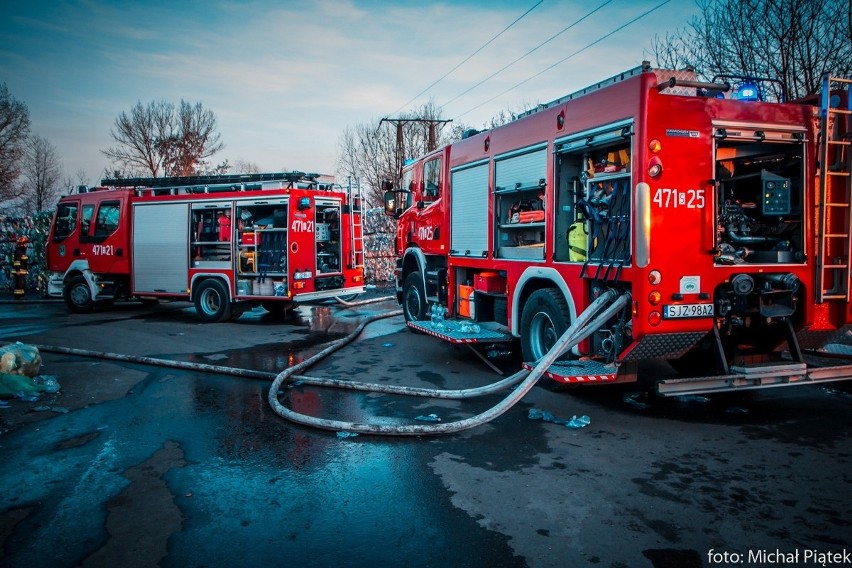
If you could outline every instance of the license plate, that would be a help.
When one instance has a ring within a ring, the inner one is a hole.
[[[663,319],[693,318],[712,317],[714,314],[713,303],[697,303],[694,304],[663,305]]]

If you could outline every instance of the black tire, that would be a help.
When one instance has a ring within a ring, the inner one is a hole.
[[[81,274],[72,278],[63,288],[63,298],[70,312],[80,314],[93,312],[95,303],[88,285],[85,279]]]
[[[232,312],[232,305],[225,285],[220,279],[214,278],[210,278],[201,282],[198,286],[195,293],[195,309],[199,320],[205,323],[214,323],[227,321],[231,318]]]
[[[524,361],[532,363],[537,361],[545,355],[568,328],[571,320],[567,303],[562,295],[558,290],[551,288],[534,291],[524,304],[520,327],[522,352]]]
[[[415,271],[410,273],[405,279],[403,287],[402,300],[402,306],[405,322],[423,320],[427,319],[428,307],[425,292],[423,285],[423,280],[419,271]]]

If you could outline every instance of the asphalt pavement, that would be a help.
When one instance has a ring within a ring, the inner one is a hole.
[[[850,423],[852,395],[844,383],[713,396],[660,399],[629,384],[556,392],[538,385],[512,409],[486,425],[444,437],[341,437],[341,433],[298,426],[276,415],[268,403],[269,380],[44,350],[42,373],[56,377],[62,390],[29,402],[12,398],[0,413],[0,565],[12,567],[115,566],[291,566],[628,567],[769,566],[794,559],[807,566],[852,550],[852,499]],[[228,324],[198,324],[189,303],[165,303],[151,307],[128,303],[87,315],[69,315],[60,302],[0,303],[0,340],[277,373],[350,333],[363,318],[398,308],[393,300],[351,308],[327,303],[300,307],[294,319],[281,319],[257,309]],[[427,388],[472,388],[503,378],[470,352],[406,330],[399,315],[371,323],[359,338],[304,373],[315,376]],[[413,425],[432,414],[444,422],[467,418],[492,406],[509,392],[470,401],[437,400],[350,392],[299,385],[284,387],[279,400],[302,413],[351,421]],[[494,361],[506,375],[517,369],[518,360],[511,358]],[[588,426],[570,429],[560,422],[588,415]]]

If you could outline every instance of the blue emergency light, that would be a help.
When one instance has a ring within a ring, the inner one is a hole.
[[[743,83],[738,89],[736,95],[736,99],[743,101],[760,101],[759,91],[758,87],[752,83]]]

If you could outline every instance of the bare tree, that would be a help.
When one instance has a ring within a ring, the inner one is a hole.
[[[88,175],[83,168],[78,168],[75,173],[75,176],[72,182],[69,186],[70,187],[77,185],[89,185],[89,180]]]
[[[25,214],[32,215],[53,208],[60,196],[64,193],[61,179],[62,173],[62,167],[55,148],[47,139],[34,134],[28,141],[22,169],[22,185],[24,192],[22,198],[22,208]]]
[[[25,147],[29,132],[30,125],[29,112],[27,106],[10,95],[5,83],[1,83],[0,88],[0,202],[19,197],[23,191],[19,188],[13,185],[20,175],[22,162],[25,152]]]
[[[431,100],[415,111],[403,114],[384,121],[377,119],[369,123],[360,123],[346,128],[338,141],[338,174],[344,177],[349,176],[359,179],[364,190],[366,202],[370,206],[376,206],[383,201],[381,186],[383,180],[394,180],[398,175],[397,130],[393,125],[399,125],[402,135],[402,159],[413,158],[426,153],[430,138],[429,125],[441,122],[440,111]],[[449,143],[457,129],[439,130],[436,142],[438,146]]]
[[[705,80],[722,73],[779,79],[780,86],[766,85],[774,99],[781,97],[781,86],[791,100],[819,93],[823,73],[846,77],[852,74],[852,4],[845,2],[805,0],[697,0],[700,12],[686,27],[664,37],[655,37],[651,51],[659,66],[675,69],[692,65]]]
[[[129,113],[121,112],[109,134],[117,144],[101,152],[113,160],[118,167],[113,169],[129,175],[172,176],[190,175],[205,167],[205,160],[220,151],[224,146],[216,129],[216,118],[213,112],[204,108],[200,102],[194,105],[182,100],[178,108],[165,101],[153,101],[144,106],[139,101]]]
[[[397,128],[392,127],[398,124],[402,131],[402,159],[409,159],[419,157],[427,152],[430,139],[429,125],[445,126],[437,132],[437,147],[461,140],[468,131],[475,130],[468,124],[458,122],[444,123],[439,107],[431,100],[417,109],[384,121],[376,119],[371,123],[362,123],[346,127],[338,142],[338,175],[359,178],[363,189],[368,206],[380,205],[383,200],[381,186],[382,180],[396,180],[399,173],[397,158]],[[514,120],[517,114],[534,106],[523,102],[516,111],[505,109],[492,117],[479,130],[492,129]]]
[[[338,170],[344,177],[349,176],[359,179],[365,195],[367,206],[375,206],[382,201],[381,182],[385,179],[395,179],[397,175],[395,134],[380,127],[379,119],[369,123],[362,123],[346,127],[339,141],[338,154]]]
[[[230,170],[236,173],[252,174],[261,173],[262,171],[259,165],[255,163],[248,160],[241,159],[237,159],[234,163]]]

